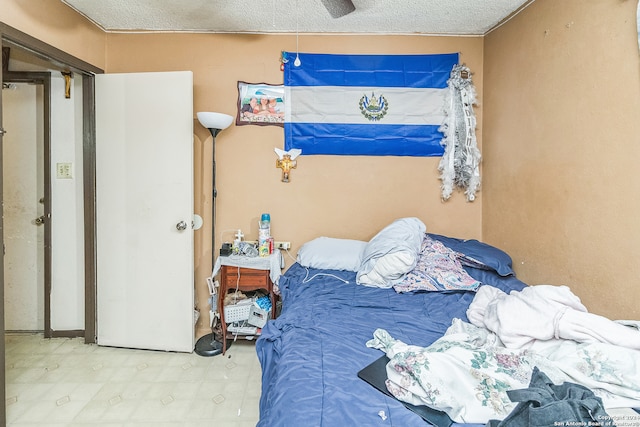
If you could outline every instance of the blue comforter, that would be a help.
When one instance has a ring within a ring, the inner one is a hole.
[[[398,401],[385,395],[357,377],[358,372],[381,356],[380,350],[367,348],[365,344],[377,328],[385,329],[395,338],[409,344],[427,346],[443,335],[454,317],[467,321],[466,310],[474,297],[474,292],[425,292],[400,294],[391,289],[372,288],[355,284],[355,272],[307,269],[296,263],[280,278],[280,288],[283,305],[282,313],[277,319],[268,321],[255,345],[262,368],[262,389],[259,426],[331,427],[338,426],[425,426],[425,421]],[[494,248],[476,241],[465,241],[432,235],[456,251],[464,253],[485,264],[482,268],[464,267],[471,276],[483,283],[498,287],[507,292],[527,286],[508,271],[500,271],[506,254]]]

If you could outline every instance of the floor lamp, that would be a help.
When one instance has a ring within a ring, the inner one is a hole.
[[[201,125],[209,130],[213,138],[212,143],[212,189],[212,213],[211,217],[212,231],[212,267],[215,260],[215,205],[217,195],[216,184],[215,141],[217,135],[223,130],[230,126],[233,121],[233,117],[226,114],[211,112],[198,112],[197,117]],[[216,340],[214,331],[215,323],[215,319],[211,326],[212,332],[203,336],[196,342],[195,351],[199,356],[214,356],[222,353],[222,340]],[[223,309],[218,306],[218,310]],[[227,339],[223,337],[220,339]]]

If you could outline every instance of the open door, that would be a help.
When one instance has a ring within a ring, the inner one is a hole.
[[[193,210],[193,78],[191,72],[168,72],[162,73],[110,74],[96,76],[96,161],[97,339],[98,345],[157,350],[191,352],[194,347]]]
[[[10,130],[4,138],[3,155],[3,205],[4,211],[3,220],[7,231],[3,237],[5,255],[4,318],[6,331],[45,331],[45,336],[49,333],[44,315],[49,312],[45,302],[45,289],[50,289],[50,284],[45,284],[45,268],[50,271],[50,259],[45,258],[45,228],[49,228],[50,216],[44,207],[49,191],[45,189],[46,174],[50,171],[45,166],[46,139],[44,114],[47,95],[45,85],[27,77],[29,73],[21,73],[25,82],[15,82],[4,77],[3,100],[5,107],[3,111],[3,122],[5,127]]]

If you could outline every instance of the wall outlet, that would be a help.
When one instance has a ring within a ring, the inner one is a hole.
[[[289,250],[291,247],[291,242],[279,241],[274,241],[274,249],[278,249]],[[258,241],[252,240],[254,241],[246,241],[246,242],[251,244],[258,245]]]
[[[274,248],[277,249],[282,249],[287,250],[291,248],[291,242],[275,241],[274,244]]]

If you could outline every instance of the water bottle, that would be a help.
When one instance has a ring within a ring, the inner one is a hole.
[[[268,213],[263,213],[261,216],[260,224],[259,226],[260,230],[267,230],[266,238],[267,238],[271,237],[270,232],[270,214]]]
[[[269,246],[270,248],[269,240],[271,236],[270,233],[270,214],[266,213],[263,213],[259,222],[259,236],[258,240],[259,246],[259,256],[269,256],[270,252]]]

